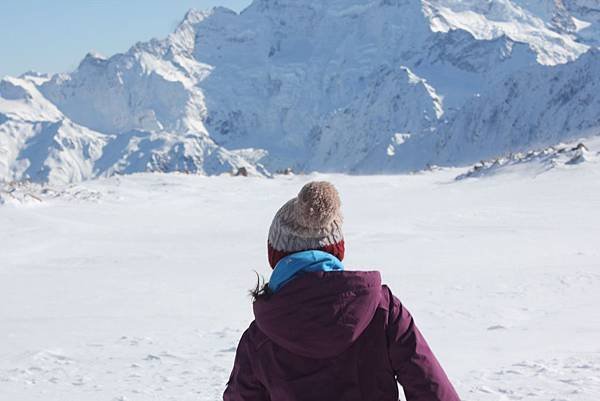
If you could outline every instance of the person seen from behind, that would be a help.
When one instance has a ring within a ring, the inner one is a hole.
[[[237,348],[234,365],[223,397],[225,401],[399,401],[398,382],[402,387],[407,401],[460,401],[459,397],[408,311],[382,282],[378,271],[346,271],[342,263],[345,249],[342,227],[341,202],[336,188],[328,182],[310,182],[303,187],[298,195],[283,205],[275,215],[268,234],[268,258],[273,271],[268,283],[254,291],[254,320],[243,334]]]

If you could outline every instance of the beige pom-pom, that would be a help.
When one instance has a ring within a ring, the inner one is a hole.
[[[340,218],[340,213],[341,201],[337,190],[331,183],[324,181],[313,181],[304,185],[298,195],[297,214],[298,223],[304,227],[317,229],[322,228],[330,224],[336,217]]]

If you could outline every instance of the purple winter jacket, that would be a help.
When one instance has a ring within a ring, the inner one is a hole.
[[[270,297],[254,301],[255,320],[243,334],[238,346],[233,369],[224,394],[224,401],[397,401],[399,397],[397,382],[402,385],[407,401],[460,401],[459,397],[408,312],[386,286],[382,286],[379,272],[346,271],[306,273],[296,278]]]

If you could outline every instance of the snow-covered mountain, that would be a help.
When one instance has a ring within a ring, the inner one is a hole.
[[[506,152],[525,150],[600,131],[600,51],[600,6],[592,0],[371,0],[256,0],[240,14],[224,8],[188,12],[176,31],[165,39],[136,44],[128,52],[107,58],[89,53],[73,73],[49,76],[29,73],[17,78],[5,78],[0,84],[0,179],[73,182],[96,176],[147,171],[183,171],[210,175],[244,168],[250,175],[283,169],[370,173],[411,171],[432,164],[466,164]]]

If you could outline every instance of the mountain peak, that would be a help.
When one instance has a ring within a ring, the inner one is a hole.
[[[89,66],[91,66],[95,68],[99,67],[104,64],[107,60],[107,58],[99,53],[95,51],[89,51],[80,63],[78,68],[85,68]]]
[[[110,174],[143,171],[184,171],[211,175],[241,168],[258,172],[279,170],[390,173],[418,170],[429,164],[454,165],[501,153],[543,146],[587,132],[597,125],[600,97],[592,86],[598,84],[595,48],[581,57],[593,43],[551,21],[556,6],[542,0],[420,0],[330,0],[256,0],[240,14],[220,6],[207,11],[189,10],[175,31],[165,39],[139,42],[126,53],[107,58],[91,51],[73,73],[48,77],[31,74],[0,84],[0,137],[7,141],[8,152],[0,153],[0,178],[18,179],[27,178],[76,180]],[[580,30],[594,37],[593,18],[585,0],[562,0],[561,18],[587,18],[591,25]],[[52,150],[46,146],[49,131],[42,128],[55,121],[65,121],[60,126],[61,146]]]

